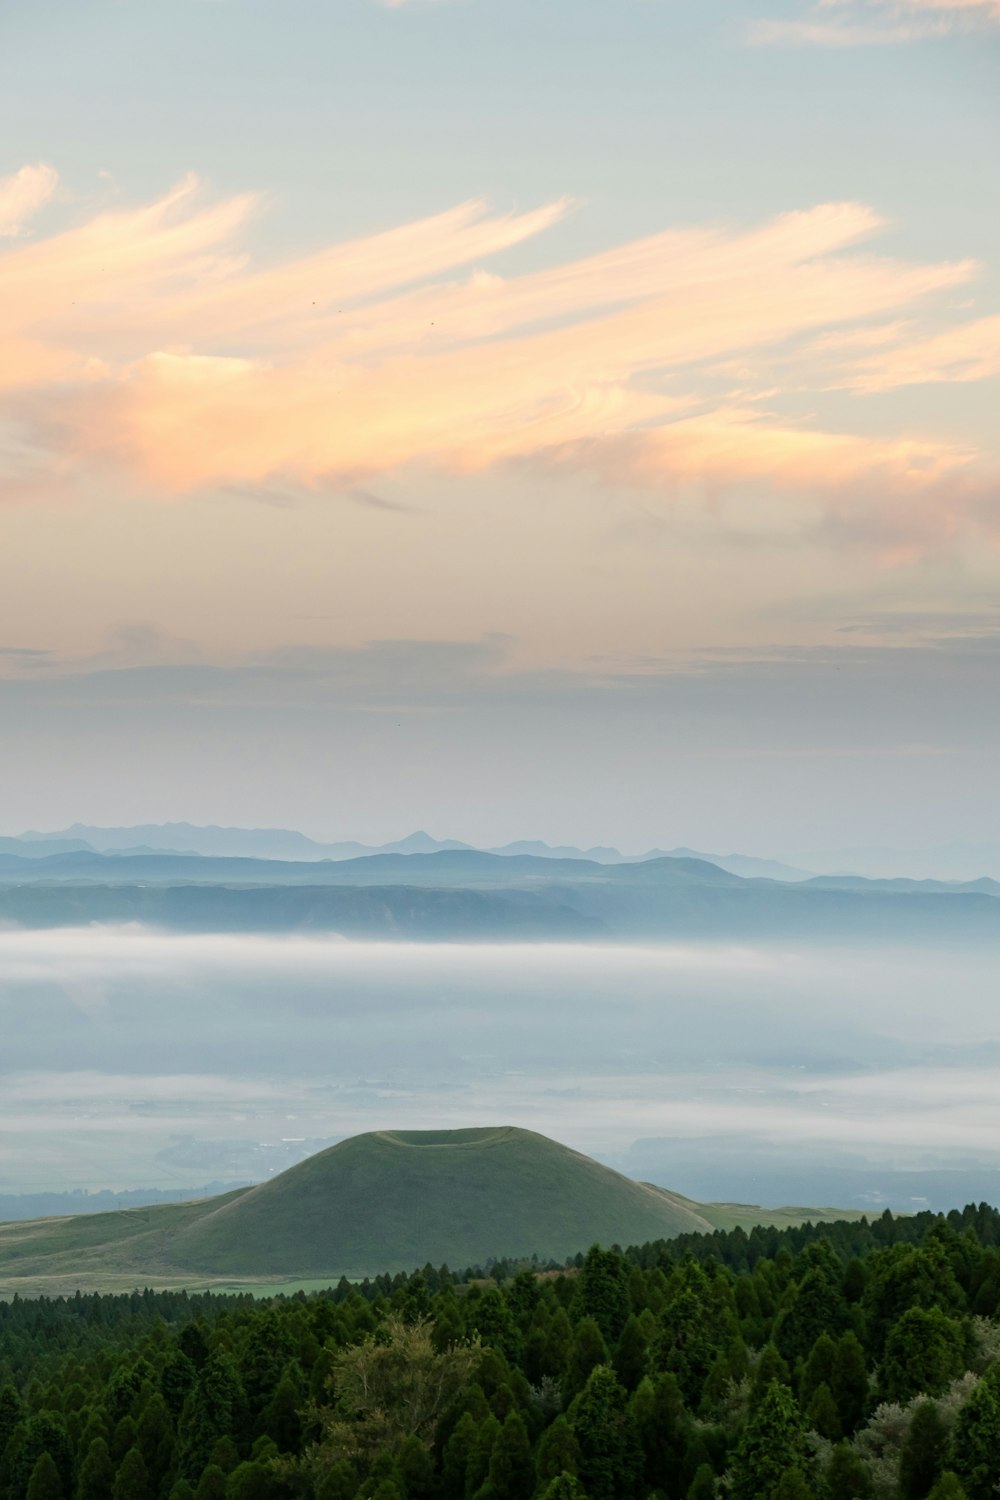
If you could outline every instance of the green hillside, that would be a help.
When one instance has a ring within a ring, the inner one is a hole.
[[[379,1132],[355,1137],[316,1155],[277,1178],[225,1202],[181,1229],[171,1247],[171,1259],[218,1274],[255,1273],[312,1275],[335,1266],[350,1273],[411,1268],[422,1263],[476,1264],[495,1254],[562,1258],[596,1241],[631,1243],[709,1227],[692,1206],[639,1184],[543,1136],[510,1127],[433,1132]]]
[[[630,1245],[739,1223],[790,1222],[789,1212],[695,1203],[665,1189],[632,1180],[542,1135],[511,1127],[430,1132],[384,1131],[356,1136],[318,1154],[264,1184],[200,1201],[0,1226],[0,1293],[110,1289],[136,1285],[248,1284],[262,1281],[305,1282],[411,1269],[428,1262],[462,1268],[498,1256],[563,1260],[595,1243]],[[820,1216],[805,1209],[794,1211],[795,1221]]]

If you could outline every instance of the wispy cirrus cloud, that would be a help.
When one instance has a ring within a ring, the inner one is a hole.
[[[212,202],[190,177],[151,205],[100,213],[45,239],[14,244],[0,259],[7,294],[0,315],[0,413],[21,435],[20,448],[7,454],[8,490],[16,499],[72,485],[96,467],[119,472],[161,494],[287,484],[365,492],[367,482],[412,464],[467,473],[514,461],[565,467],[663,489],[770,486],[793,494],[829,494],[852,487],[894,495],[920,494],[975,469],[976,452],[934,433],[828,431],[770,407],[771,390],[720,388],[719,369],[749,354],[797,348],[796,388],[829,389],[831,382],[808,348],[839,346],[845,383],[858,390],[884,388],[894,360],[979,379],[993,369],[980,328],[959,324],[920,341],[919,309],[977,274],[970,261],[914,264],[858,250],[884,227],[876,212],[856,203],[822,205],[756,225],[672,229],[580,259],[502,277],[493,267],[497,256],[554,229],[569,210],[564,200],[520,213],[494,214],[478,201],[371,236],[257,267],[244,249],[244,237],[260,206],[252,195]]]
[[[747,37],[753,45],[819,46],[837,48],[890,45],[941,37],[974,27],[1000,25],[1000,0],[820,0],[806,9],[801,17],[790,19],[759,19],[751,23]]]
[[[894,346],[860,360],[848,381],[855,390],[870,392],[891,390],[902,386],[935,383],[971,383],[1000,376],[1000,315],[971,320],[960,326],[929,336],[904,339]]]

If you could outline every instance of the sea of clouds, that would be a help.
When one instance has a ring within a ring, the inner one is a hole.
[[[765,1199],[769,1188],[753,1165],[776,1153],[808,1172],[820,1202],[828,1169],[847,1160],[903,1170],[1000,1168],[1000,1016],[995,1003],[998,963],[987,953],[789,948],[364,944],[323,937],[182,936],[132,928],[0,932],[0,1193],[79,1187],[185,1187],[266,1176],[328,1142],[368,1129],[511,1123],[542,1131],[603,1159],[638,1170],[634,1142],[646,1142],[643,1171],[695,1195],[717,1182],[704,1164],[725,1158],[756,1187],[739,1196]]]

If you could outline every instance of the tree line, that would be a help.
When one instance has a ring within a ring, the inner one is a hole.
[[[691,1236],[627,1249],[595,1247],[563,1266],[503,1261],[454,1273],[445,1266],[275,1299],[154,1291],[0,1302],[0,1500],[716,1500],[994,1500],[1000,1484],[1000,1212],[984,1205],[949,1214]]]

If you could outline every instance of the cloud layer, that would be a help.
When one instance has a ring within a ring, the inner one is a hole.
[[[781,402],[786,395],[837,389],[868,393],[942,379],[981,380],[1000,369],[1000,318],[962,318],[943,301],[978,274],[972,261],[905,262],[857,250],[885,227],[872,209],[855,203],[824,204],[755,225],[674,229],[546,268],[496,273],[496,258],[555,230],[570,208],[564,200],[520,213],[495,214],[478,202],[302,256],[258,266],[244,247],[260,205],[252,195],[214,201],[190,177],[150,205],[99,212],[49,237],[15,241],[0,257],[7,293],[0,317],[0,413],[18,436],[6,453],[6,492],[15,499],[66,493],[99,472],[166,496],[228,486],[277,484],[346,489],[411,466],[466,473],[514,461],[564,467],[671,492],[770,489],[808,496],[877,489],[883,497],[932,495],[944,485],[973,486],[981,457],[970,445],[897,421],[885,428],[827,429]],[[18,232],[56,187],[52,170],[36,166],[0,184],[0,219]],[[745,371],[747,360],[770,363],[767,382]]]
[[[0,932],[0,1013],[7,1039],[2,1065],[0,1178],[27,1188],[73,1183],[146,1185],[172,1179],[190,1185],[223,1168],[226,1142],[333,1137],[366,1129],[510,1122],[541,1130],[585,1150],[621,1154],[639,1136],[710,1142],[714,1156],[738,1150],[750,1171],[766,1147],[806,1142],[810,1171],[838,1160],[843,1149],[920,1166],[997,1160],[995,965],[991,955],[963,952],[685,947],[367,945],[309,938],[163,936],[146,929],[93,929],[44,933]],[[218,1144],[220,1164],[192,1177],[193,1137]]]

